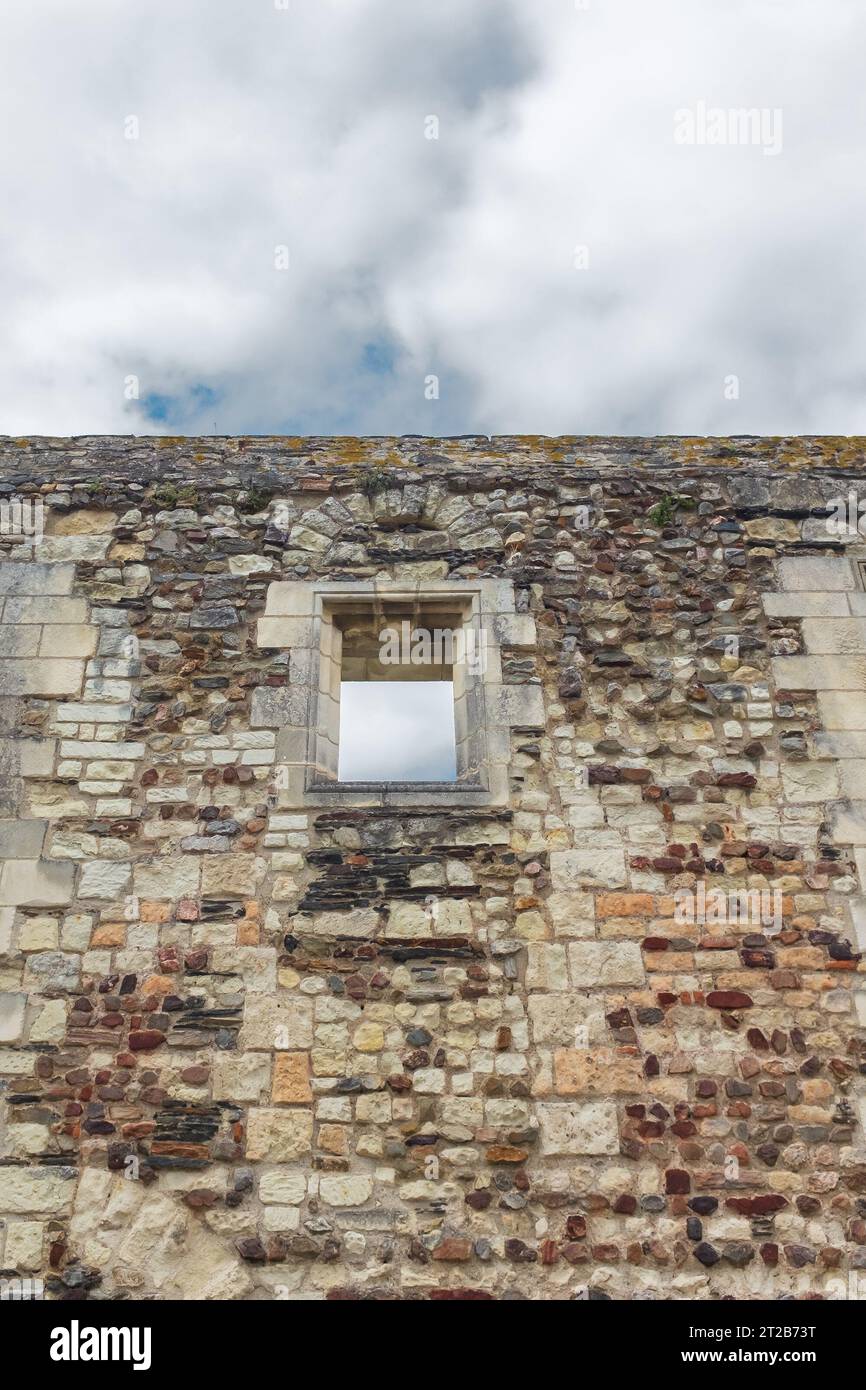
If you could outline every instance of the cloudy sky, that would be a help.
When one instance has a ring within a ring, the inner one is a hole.
[[[26,433],[866,432],[863,224],[866,7],[857,0],[309,0],[3,0],[0,22],[3,211],[0,238],[0,432]],[[698,109],[750,107],[781,113],[781,146],[678,144],[676,113]]]
[[[344,781],[386,780],[409,781],[433,781],[454,780],[456,772],[453,685],[449,682],[389,681],[342,682],[340,703],[339,778]]]

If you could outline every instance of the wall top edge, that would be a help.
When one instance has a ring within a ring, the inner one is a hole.
[[[92,435],[68,437],[35,436],[23,437],[0,436],[0,479],[29,479],[46,484],[59,479],[115,478],[146,482],[176,474],[217,481],[213,469],[228,469],[241,477],[286,472],[300,480],[307,474],[373,469],[416,470],[426,473],[533,468],[548,468],[564,474],[632,472],[652,474],[669,469],[684,472],[866,472],[866,436],[607,436],[475,435],[440,437],[416,436],[148,436]]]

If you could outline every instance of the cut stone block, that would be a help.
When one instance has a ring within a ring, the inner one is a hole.
[[[281,687],[259,687],[252,693],[250,723],[252,728],[279,728],[285,725],[302,725],[307,722],[308,692],[305,686],[298,685],[290,685]]]
[[[4,624],[0,626],[0,658],[24,658],[35,657],[39,651],[40,629],[35,625],[31,626]]]
[[[202,867],[202,895],[207,898],[252,899],[267,869],[266,861],[250,853],[232,853],[205,858]]]
[[[63,624],[56,622],[42,627],[39,651],[41,656],[61,656],[65,658],[89,658],[95,653],[98,635],[97,628],[88,624]]]
[[[252,1053],[245,1056],[215,1056],[212,1068],[213,1101],[257,1102],[267,1095],[270,1084],[270,1059],[262,1053]]]
[[[47,823],[43,820],[5,820],[0,820],[0,862],[12,859],[38,860],[42,851]]]
[[[825,730],[846,730],[863,731],[866,735],[866,692],[826,691],[818,694],[818,704],[821,722]]]
[[[309,1110],[285,1108],[253,1108],[248,1112],[247,1125],[246,1156],[250,1161],[287,1162],[304,1157],[312,1151],[313,1116]]]
[[[9,1214],[31,1214],[54,1218],[68,1213],[75,1193],[75,1182],[63,1177],[55,1168],[0,1167],[0,1211]]]
[[[265,617],[300,616],[312,616],[314,609],[314,593],[312,585],[303,582],[275,581],[268,586],[265,611]]]
[[[84,864],[79,889],[79,897],[83,899],[92,899],[114,901],[129,890],[132,873],[132,867],[129,863],[104,860],[94,860]]]
[[[838,796],[839,780],[835,764],[830,762],[801,762],[782,767],[782,780],[785,797],[790,802],[820,803]]]
[[[852,565],[843,557],[821,556],[798,556],[779,559],[778,566],[780,588],[785,591],[796,591],[819,592],[852,590],[856,587]]]
[[[845,593],[821,593],[794,592],[790,593],[768,593],[761,596],[765,613],[770,617],[793,618],[845,618],[849,616],[849,608],[848,599]]]
[[[541,1129],[541,1152],[544,1156],[555,1155],[613,1155],[619,1153],[619,1135],[615,1102],[607,1100],[587,1104],[547,1103],[538,1104],[538,1113]]]
[[[301,1173],[289,1171],[285,1169],[276,1169],[262,1174],[259,1181],[259,1196],[262,1203],[281,1205],[299,1205],[306,1196],[307,1184],[305,1176]]]
[[[646,1084],[638,1058],[621,1056],[608,1048],[591,1051],[573,1048],[561,1048],[554,1053],[554,1083],[557,1094],[565,1096],[578,1095],[609,1096],[615,1094],[635,1094],[643,1091]]]
[[[32,597],[15,597],[7,600],[4,610],[4,622],[10,624],[85,624],[87,619],[87,606],[85,600],[76,598],[55,598],[47,599]]]
[[[598,986],[639,986],[645,984],[646,978],[640,946],[633,942],[607,941],[599,942],[580,941],[569,943],[567,947],[572,986],[577,989]]]
[[[0,595],[56,596],[71,593],[74,579],[74,565],[70,563],[58,564],[39,563],[33,561],[26,563],[0,563]]]
[[[821,618],[805,618],[802,624],[802,633],[807,654],[830,655],[861,654],[866,652],[866,619],[849,618],[845,619]]]
[[[0,661],[0,695],[21,696],[25,695],[58,696],[74,695],[80,692],[84,674],[84,665],[82,661],[50,658],[16,659]]]
[[[75,703],[61,704],[58,708],[58,718],[61,722],[72,723],[104,723],[128,722],[132,716],[132,708],[131,704],[87,703]]]
[[[584,848],[552,852],[550,857],[552,883],[556,891],[590,887],[612,888],[625,886],[627,880],[624,850],[619,836],[613,836],[608,832],[593,832]]]
[[[843,657],[837,656],[784,656],[772,658],[772,676],[778,690],[809,690],[866,691],[866,656]]]
[[[71,863],[56,863],[39,860],[8,860],[0,871],[0,905],[21,906],[53,906],[68,903],[72,900],[74,867]]]
[[[59,562],[99,562],[105,559],[111,539],[109,535],[82,534],[63,536],[47,536],[41,542],[39,548],[40,558],[52,563]]]
[[[275,1104],[309,1104],[313,1099],[309,1076],[309,1058],[307,1052],[277,1052],[274,1057],[272,1100]]]
[[[278,1051],[309,1048],[313,1041],[313,1007],[311,999],[295,996],[247,995],[244,1005],[243,1023],[239,1033],[238,1044],[239,1049]]]
[[[5,992],[0,994],[0,1043],[16,1043],[22,1038],[27,998],[25,993]]]
[[[263,617],[258,620],[256,641],[258,647],[279,649],[308,648],[312,646],[313,621],[309,618],[283,617]]]
[[[830,804],[828,811],[834,844],[861,847],[866,846],[866,800],[856,801],[842,801]]]
[[[488,690],[489,715],[493,723],[500,723],[510,726],[532,726],[543,725],[545,721],[543,694],[540,686],[528,685],[514,685],[490,686]]]

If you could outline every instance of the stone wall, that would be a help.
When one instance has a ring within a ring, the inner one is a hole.
[[[0,498],[43,499],[45,537],[0,536],[0,850],[0,1272],[44,1279],[47,1294],[67,1298],[574,1298],[862,1297],[866,1283],[863,946],[866,932],[866,602],[856,564],[862,538],[827,528],[828,502],[866,485],[864,440],[475,439],[6,439],[0,446]],[[276,582],[299,591],[375,581],[393,586],[488,585],[498,662],[486,695],[506,798],[419,794],[402,806],[373,791],[312,800],[280,772],[304,727],[311,641],[303,624],[274,632]],[[779,894],[780,920],[680,912],[717,891]]]

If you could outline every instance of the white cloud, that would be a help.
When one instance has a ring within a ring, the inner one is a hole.
[[[39,0],[6,0],[0,25],[8,72],[0,91],[5,144],[0,163],[5,208],[0,243],[0,429],[10,433],[217,432],[853,432],[866,430],[862,146],[862,67],[866,14],[860,0],[655,0],[591,0],[587,12],[567,0],[291,0],[285,12],[268,0]],[[674,111],[701,103],[782,109],[784,150],[774,159],[757,148],[682,147],[673,143]],[[424,378],[439,375],[440,400],[424,400]],[[124,400],[124,379],[138,376],[142,400]],[[739,377],[740,400],[724,400],[724,377]],[[289,246],[290,269],[274,269],[274,247]],[[439,140],[424,139],[425,116],[439,116]],[[589,269],[574,269],[575,245],[588,246]],[[140,139],[124,139],[124,119],[138,116]]]

